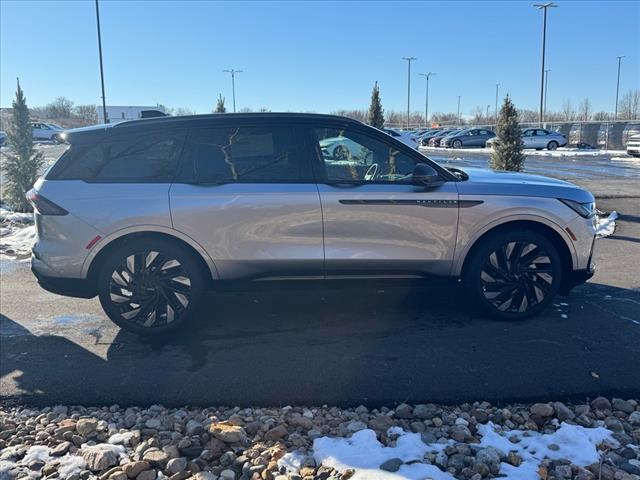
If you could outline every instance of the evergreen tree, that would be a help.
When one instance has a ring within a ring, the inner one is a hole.
[[[496,133],[497,137],[491,154],[490,167],[496,170],[522,171],[524,167],[524,156],[522,152],[521,135],[521,130],[519,125],[518,112],[508,96],[507,96],[500,110],[497,124]]]
[[[7,134],[10,152],[2,155],[5,157],[2,167],[5,179],[2,197],[15,211],[25,212],[32,210],[30,203],[25,198],[26,193],[33,185],[37,179],[44,162],[42,152],[35,152],[33,146],[33,137],[30,116],[23,90],[21,89],[18,78],[15,100],[12,105],[13,109],[12,116]]]
[[[219,95],[214,113],[225,113],[226,111],[225,103],[225,99],[220,93]]]
[[[373,88],[371,96],[371,101],[367,117],[367,123],[374,127],[379,129],[383,129],[384,125],[384,112],[382,106],[380,97],[380,93],[378,85],[376,80]]]

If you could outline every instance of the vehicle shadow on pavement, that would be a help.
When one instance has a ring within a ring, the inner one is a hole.
[[[139,405],[159,403],[169,406],[189,404],[208,405],[222,404],[259,405],[307,404],[376,405],[405,401],[449,403],[477,399],[506,402],[553,398],[572,399],[601,394],[635,396],[640,393],[640,378],[629,375],[629,366],[640,362],[640,292],[591,283],[578,288],[566,299],[561,297],[541,315],[521,322],[504,322],[478,317],[465,308],[464,291],[452,285],[431,286],[362,285],[355,287],[339,284],[311,289],[285,285],[258,290],[211,293],[201,305],[195,322],[177,334],[150,339],[120,331],[109,345],[105,358],[62,336],[33,334],[6,316],[1,317],[2,340],[1,383],[14,382],[21,393],[15,402],[41,404],[65,403]]]

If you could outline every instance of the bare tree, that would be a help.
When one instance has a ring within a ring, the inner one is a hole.
[[[618,108],[618,118],[628,120],[636,120],[640,118],[640,90],[637,89],[626,92],[620,100]]]
[[[73,108],[73,114],[80,119],[85,122],[89,124],[93,124],[98,122],[98,117],[96,107],[96,105],[78,105]]]
[[[579,116],[580,120],[585,121],[585,122],[590,120],[591,118],[592,113],[592,109],[590,101],[587,97],[581,103],[579,109]]]
[[[570,99],[568,99],[563,102],[562,110],[564,121],[571,121],[575,120],[575,110]]]
[[[607,112],[603,111],[599,111],[599,112],[594,113],[592,117],[594,121],[608,121],[610,118],[610,114]]]
[[[197,113],[196,112],[188,108],[184,107],[178,107],[173,110],[173,115],[178,116],[185,116],[194,115]]]
[[[366,122],[367,116],[367,111],[363,109],[364,110],[339,110],[332,112],[333,115],[337,115],[349,117],[362,122]]]
[[[519,118],[521,122],[525,123],[529,123],[538,122],[539,120],[539,112],[533,110],[527,109],[521,109],[523,110],[518,110]],[[548,116],[544,117],[547,118]]]
[[[50,118],[71,118],[74,102],[62,96],[57,98],[45,107],[46,108],[47,116]]]

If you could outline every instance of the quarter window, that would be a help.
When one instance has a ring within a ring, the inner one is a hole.
[[[329,182],[385,183],[394,182],[402,182],[409,183],[416,162],[413,158],[387,143],[356,131],[352,131],[348,129],[321,128],[315,130],[318,149],[323,161],[326,178]]]
[[[193,181],[201,183],[312,182],[313,178],[309,163],[302,160],[296,146],[295,128],[291,127],[239,127],[194,129],[190,131],[184,151],[181,172],[178,178],[182,181]]]

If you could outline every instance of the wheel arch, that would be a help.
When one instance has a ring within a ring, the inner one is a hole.
[[[199,263],[205,276],[205,283],[219,279],[217,270],[213,261],[206,252],[203,247],[189,237],[177,231],[167,228],[162,228],[154,227],[154,229],[125,229],[114,233],[98,242],[95,248],[90,254],[85,261],[83,268],[83,276],[87,279],[89,283],[94,283],[101,264],[104,258],[111,252],[129,240],[135,238],[163,238],[175,242],[190,251]]]
[[[474,237],[469,248],[467,248],[464,254],[459,260],[457,264],[456,275],[463,277],[470,260],[483,241],[489,236],[501,231],[516,230],[533,230],[543,235],[553,244],[561,258],[563,277],[563,284],[569,280],[569,274],[573,269],[576,261],[575,254],[563,232],[559,227],[531,219],[513,219],[491,226]]]

